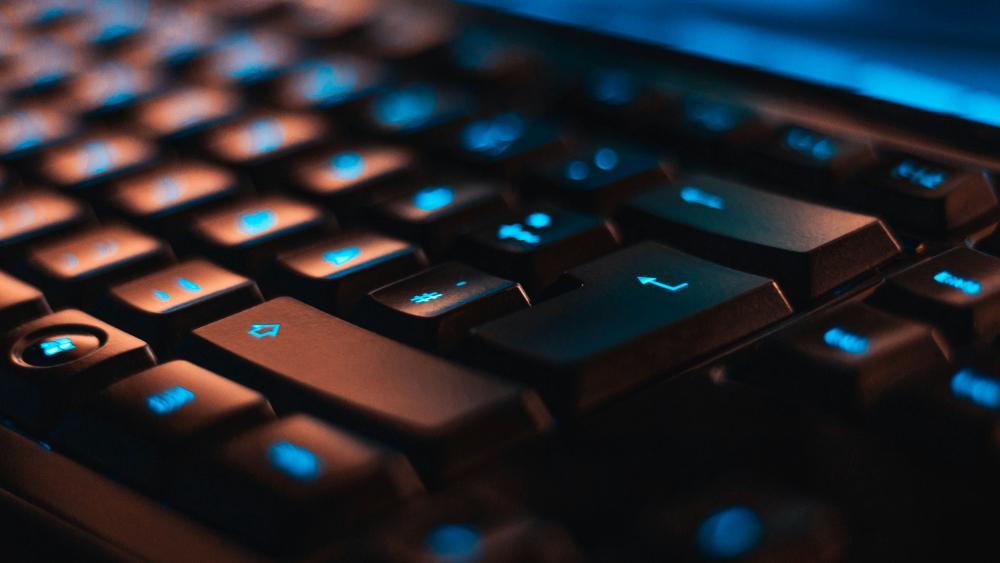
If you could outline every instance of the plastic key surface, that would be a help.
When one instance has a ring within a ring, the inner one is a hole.
[[[3,272],[0,272],[0,331],[6,331],[24,322],[51,312],[45,298],[39,290]]]
[[[11,250],[19,249],[27,244],[50,236],[68,232],[79,227],[90,220],[90,211],[74,199],[46,190],[33,189],[19,192],[14,192],[0,196],[0,249],[4,249],[5,258],[9,258]]]
[[[62,146],[52,148],[42,155],[40,164],[41,172],[46,179],[57,187],[74,190],[93,187],[119,177],[147,168],[154,163],[157,155],[155,147],[147,142],[136,137],[118,133],[95,133]]]

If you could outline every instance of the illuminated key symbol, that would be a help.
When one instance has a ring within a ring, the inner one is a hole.
[[[268,458],[274,468],[289,476],[302,481],[312,481],[319,477],[322,467],[321,461],[314,453],[307,449],[287,441],[282,441],[272,445],[269,449]]]
[[[159,301],[164,302],[170,300],[171,296],[167,293],[161,290],[154,290],[153,293],[154,297]]]
[[[246,138],[249,149],[253,154],[261,154],[271,152],[281,147],[285,137],[283,128],[278,120],[271,118],[257,120],[251,123],[247,129]]]
[[[312,65],[301,84],[301,90],[304,96],[311,100],[326,100],[344,95],[354,87],[357,81],[357,70],[351,66],[338,67],[329,63],[320,62]]]
[[[44,355],[48,357],[54,356],[77,348],[69,337],[61,337],[55,339],[47,340],[40,343],[40,347]]]
[[[277,216],[273,211],[267,210],[258,210],[251,212],[247,212],[240,215],[238,222],[239,230],[245,234],[254,235],[264,232],[272,228],[277,221]]]
[[[178,286],[186,291],[191,292],[200,292],[201,290],[200,285],[185,278],[178,278],[177,281]]]
[[[119,247],[118,242],[111,240],[97,242],[94,246],[94,252],[98,258],[104,258],[112,255],[116,253]]]
[[[508,225],[501,225],[498,229],[497,234],[497,238],[501,240],[508,239],[512,239],[529,244],[536,244],[540,242],[540,237],[533,233],[526,231],[521,224],[510,224]]]
[[[252,324],[248,334],[258,339],[267,338],[267,337],[274,338],[278,335],[281,324]]]
[[[912,160],[907,160],[900,163],[892,172],[893,177],[907,180],[924,188],[934,190],[946,181],[947,174],[939,170],[932,170],[925,167]]]
[[[836,154],[837,148],[834,142],[828,138],[800,128],[791,128],[786,135],[785,142],[788,147],[796,151],[806,155],[811,156],[817,160],[824,161],[831,159]]]
[[[718,210],[724,209],[724,199],[720,197],[695,187],[690,186],[686,186],[681,189],[680,194],[681,199],[687,203],[699,205]]]
[[[438,186],[436,187],[428,187],[417,192],[413,197],[413,203],[419,209],[425,211],[432,211],[446,206],[452,203],[454,199],[454,189],[444,186]]]
[[[836,327],[830,329],[824,333],[824,342],[829,346],[840,350],[850,354],[858,355],[866,353],[869,348],[869,340],[862,336],[856,335]]]
[[[959,277],[954,275],[947,271],[941,271],[935,275],[933,279],[938,283],[944,285],[957,289],[968,295],[976,295],[980,293],[981,289],[981,285],[976,281]]]
[[[426,292],[421,294],[415,295],[410,298],[410,301],[417,304],[422,304],[426,303],[442,298],[443,294],[439,292]]]
[[[670,285],[657,281],[657,279],[653,277],[637,276],[639,283],[643,285],[652,285],[672,292],[676,292],[688,287],[687,281],[677,285]]]
[[[183,190],[177,179],[172,176],[164,176],[159,179],[154,189],[154,198],[157,203],[162,205],[175,202],[180,196]]]
[[[323,254],[324,260],[336,266],[342,265],[355,259],[361,254],[361,250],[356,247],[348,247],[327,252]]]
[[[112,168],[115,161],[116,152],[114,147],[108,142],[101,140],[93,140],[85,143],[80,154],[81,162],[82,167],[91,174],[101,174],[107,172]]]
[[[355,152],[345,152],[335,155],[331,160],[331,167],[333,172],[336,177],[342,180],[353,180],[362,176],[365,170],[365,163],[363,157],[359,154]]]
[[[970,369],[964,369],[955,374],[951,381],[951,388],[953,395],[957,398],[969,400],[978,405],[996,410],[1000,407],[1000,381],[982,374]]]
[[[178,410],[195,399],[195,394],[188,389],[180,386],[176,386],[148,397],[146,402],[148,409],[156,415],[161,416],[169,414]]]
[[[552,224],[552,219],[550,215],[542,212],[535,212],[527,216],[525,223],[530,227],[537,229],[546,228]]]

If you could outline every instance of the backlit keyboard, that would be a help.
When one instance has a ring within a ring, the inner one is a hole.
[[[208,0],[13,0],[0,7],[0,503],[4,561],[321,561],[390,563],[739,561],[780,562],[995,561],[996,475],[1000,441],[1000,240],[993,166],[934,143],[782,113],[766,92],[748,92],[718,74],[638,60],[569,35],[551,35],[486,12],[414,1]]]

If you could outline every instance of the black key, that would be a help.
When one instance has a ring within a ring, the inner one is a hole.
[[[3,272],[0,272],[0,332],[5,332],[29,320],[48,314],[51,310],[43,294],[35,288]]]
[[[151,230],[173,236],[183,229],[194,212],[202,212],[218,204],[232,200],[240,193],[240,185],[235,174],[223,168],[194,161],[179,161],[160,166],[113,184],[108,197],[112,206],[133,221],[147,227]]]
[[[755,144],[753,157],[749,161],[761,175],[778,180],[799,190],[823,193],[831,186],[848,178],[876,160],[876,155],[870,143],[839,138],[796,125],[791,125],[776,130],[768,140]]]
[[[195,330],[188,356],[205,366],[265,392],[278,409],[287,408],[303,410],[351,425],[401,447],[418,466],[435,475],[453,474],[514,443],[537,434],[549,424],[549,416],[534,393],[434,357],[358,327],[289,298],[279,298]]]
[[[609,223],[599,217],[566,210],[546,204],[525,207],[523,212],[463,236],[460,246],[460,253],[464,260],[489,272],[521,282],[528,291],[533,293],[548,287],[566,270],[597,258],[618,248],[618,241]]]
[[[76,111],[86,117],[105,116],[112,114],[118,114],[142,100],[153,95],[162,87],[163,77],[152,69],[138,67],[117,61],[109,60],[92,68],[74,80],[68,89],[68,97],[65,101],[65,112]]]
[[[498,171],[516,174],[527,161],[543,157],[564,147],[562,131],[553,124],[530,119],[516,112],[506,112],[471,121],[465,124],[455,132],[449,148],[463,159],[473,164],[488,166]]]
[[[343,111],[356,109],[358,103],[373,96],[388,86],[389,74],[387,69],[374,61],[352,55],[338,55],[319,59],[311,59],[297,65],[277,80],[276,88],[277,102],[283,107],[290,110],[330,110]]]
[[[991,340],[1000,333],[1000,260],[962,246],[920,263],[892,276],[879,289],[873,301],[902,315],[917,318],[941,328],[950,337],[960,341],[974,339]]]
[[[65,141],[77,133],[77,124],[69,117],[56,111],[37,106],[4,112],[0,117],[0,160],[15,160]]]
[[[961,169],[904,155],[895,155],[880,162],[862,172],[857,182],[860,186],[855,190],[845,190],[845,196],[849,202],[884,218],[892,225],[918,232],[940,233],[950,231],[997,212],[997,198],[991,182],[985,172]]]
[[[219,88],[197,87],[185,87],[168,92],[140,104],[134,111],[137,129],[146,136],[162,142],[187,140],[192,136],[203,132],[207,129],[234,119],[242,110],[240,98],[231,91]]]
[[[290,38],[270,31],[247,29],[243,29],[229,34],[221,39],[207,56],[201,72],[201,80],[209,84],[226,85],[252,86],[271,79],[286,69],[297,59],[297,48]]]
[[[604,127],[618,133],[623,129],[634,133],[645,132],[653,126],[650,121],[660,121],[659,116],[674,115],[678,103],[677,96],[671,92],[654,87],[639,78],[635,72],[617,67],[600,67],[589,71],[580,81],[580,86],[574,89],[573,103],[582,111],[590,115],[596,125]]]
[[[418,241],[429,254],[435,256],[446,251],[455,243],[459,234],[505,213],[509,208],[506,186],[492,182],[478,181],[461,181],[453,183],[425,184],[418,188],[407,190],[404,195],[389,200],[379,205],[374,211],[376,220],[385,228],[405,238]]]
[[[416,272],[426,266],[426,259],[420,249],[404,241],[369,232],[352,232],[339,235],[279,256],[273,274],[274,290],[292,295],[318,308],[341,314],[351,310],[370,291]]]
[[[137,276],[175,261],[173,253],[167,244],[124,225],[106,225],[81,232],[68,239],[58,240],[33,246],[27,250],[26,259],[29,267],[38,284],[49,296],[55,307],[88,305],[113,283]]]
[[[364,521],[422,490],[421,483],[404,457],[305,415],[295,415],[249,431],[222,445],[212,459],[195,464],[175,490],[176,502],[268,550],[288,554],[328,541],[332,537],[350,537]]]
[[[53,433],[55,442],[74,455],[136,486],[147,488],[160,488],[187,459],[200,455],[216,442],[274,418],[274,413],[264,397],[256,392],[185,361],[173,361],[133,375],[113,384],[103,391],[80,412],[67,418]]]
[[[860,304],[853,304],[796,325],[778,336],[755,361],[753,381],[785,395],[803,399],[834,408],[870,407],[882,392],[900,378],[924,370],[938,371],[947,369],[948,365],[939,336],[930,326],[900,318]]]
[[[177,344],[193,329],[262,302],[261,294],[253,281],[225,270],[203,260],[194,259],[112,288],[106,301],[100,305],[101,314],[123,328],[149,342],[161,357],[172,357]]]
[[[744,185],[705,176],[692,176],[638,196],[628,203],[622,215],[622,222],[644,236],[656,236],[681,249],[731,267],[773,277],[793,300],[815,298],[873,269],[899,253],[900,247],[882,222],[873,217],[821,206],[761,191]]]
[[[402,138],[427,138],[447,127],[454,127],[471,117],[473,106],[472,102],[466,95],[428,83],[419,82],[406,84],[380,94],[367,103],[364,112],[364,117],[369,127],[384,135]]]
[[[257,274],[266,261],[283,249],[312,240],[331,229],[332,225],[319,208],[278,195],[273,195],[240,202],[196,217],[193,223],[193,233],[198,243],[204,244],[203,253],[222,264],[242,272]]]
[[[458,262],[447,262],[371,292],[361,306],[357,316],[358,321],[378,332],[415,345],[434,348],[450,352],[456,351],[467,339],[469,330],[474,326],[506,315],[529,306],[528,298],[518,283],[492,276]]]
[[[586,410],[653,377],[669,373],[693,359],[746,336],[790,314],[791,308],[774,282],[697,259],[652,242],[635,245],[567,272],[567,282],[580,288],[472,330],[491,360],[515,377],[525,379],[550,396],[554,405]]]
[[[367,145],[355,148],[347,148],[321,152],[317,155],[308,157],[293,164],[291,174],[293,186],[311,198],[322,201],[335,209],[339,218],[352,217],[359,207],[381,201],[401,190],[402,186],[400,181],[415,173],[416,163],[412,152],[404,148],[380,145]]]
[[[627,199],[639,191],[655,186],[673,176],[673,166],[654,154],[644,151],[606,145],[571,152],[569,155],[540,163],[534,173],[544,188],[554,196],[586,210],[608,215]]]
[[[154,356],[145,342],[76,310],[64,310],[32,321],[6,334],[2,340],[4,353],[0,362],[0,412],[29,430],[44,431],[62,414],[113,381],[154,365]]]
[[[546,70],[537,50],[519,40],[511,34],[497,30],[494,26],[472,24],[463,26],[450,44],[448,56],[453,66],[467,76],[510,93],[524,95],[524,90],[539,85],[537,81],[544,80]]]
[[[675,123],[671,129],[677,151],[686,154],[704,159],[724,162],[731,161],[740,154],[753,142],[765,137],[770,131],[769,125],[751,108],[733,103],[727,100],[692,95],[682,98]]]
[[[87,188],[92,191],[103,185],[110,180],[122,177],[149,167],[156,161],[157,153],[154,146],[135,137],[119,133],[96,133],[55,148],[50,149],[41,155],[40,168],[41,173],[48,182],[60,188],[75,190]]]
[[[282,166],[287,158],[316,146],[329,133],[322,120],[308,114],[284,112],[265,112],[251,115],[229,124],[223,125],[208,133],[206,140],[206,149],[212,157],[224,164],[235,167],[246,173],[256,186],[263,189],[274,188],[269,183],[283,180]]]
[[[6,194],[0,197],[0,246],[8,257],[12,250],[18,250],[28,243],[64,233],[80,227],[91,219],[91,212],[75,200],[49,191],[33,189]]]

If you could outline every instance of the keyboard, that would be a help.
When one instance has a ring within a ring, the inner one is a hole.
[[[456,5],[386,0],[190,0],[13,0],[0,7],[0,504],[5,559],[69,561],[324,561],[385,563],[743,561],[747,562],[994,561],[997,456],[1000,451],[1000,242],[995,174],[1000,164],[942,141],[856,118],[812,98],[745,86],[714,67],[678,64],[622,45]]]

